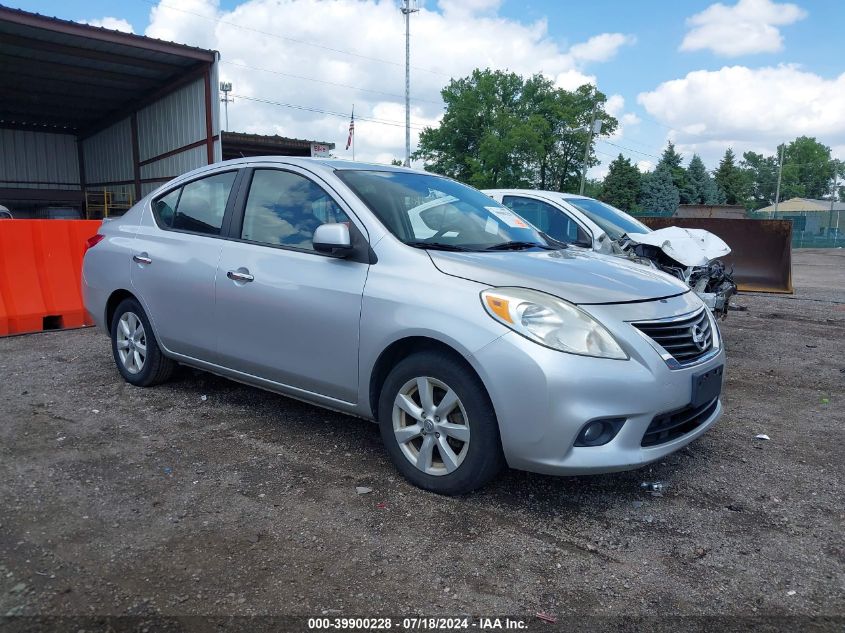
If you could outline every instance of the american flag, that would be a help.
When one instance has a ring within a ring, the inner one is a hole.
[[[353,109],[349,126],[349,131],[348,138],[346,146],[346,150],[349,150],[353,140],[354,132],[354,109]]]

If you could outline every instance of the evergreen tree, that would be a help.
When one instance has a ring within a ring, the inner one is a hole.
[[[724,192],[726,203],[732,205],[745,204],[748,197],[749,189],[747,175],[735,162],[735,156],[731,148],[728,148],[715,173],[715,179],[717,184],[721,189]]]
[[[668,169],[671,174],[674,186],[678,189],[681,203],[686,204],[691,203],[692,194],[687,179],[687,171],[682,167],[683,156],[676,151],[673,142],[669,141],[658,163],[657,168],[663,167]]]
[[[639,204],[643,211],[650,213],[673,214],[677,209],[680,199],[679,192],[672,179],[672,174],[669,167],[665,165],[659,165],[655,171],[644,176],[640,195]]]
[[[705,187],[702,200],[703,204],[711,205],[715,204],[720,205],[726,204],[726,196],[724,191],[720,188],[711,176],[707,181]]]
[[[632,164],[630,159],[626,158],[620,153],[618,157],[610,163],[608,172],[604,180],[599,199],[624,211],[629,211],[635,208],[640,188],[641,175],[636,165]]]
[[[696,154],[694,154],[687,168],[687,183],[689,204],[723,204],[723,195],[714,181],[708,172],[701,158]]]

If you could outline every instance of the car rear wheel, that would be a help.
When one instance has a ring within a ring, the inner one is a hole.
[[[175,367],[175,363],[163,355],[158,345],[146,314],[136,299],[126,299],[118,305],[113,316],[111,326],[111,336],[114,359],[119,371],[126,381],[136,386],[147,387],[162,383],[169,379]]]
[[[437,352],[426,352],[412,355],[402,361],[389,373],[381,392],[378,413],[381,435],[391,459],[400,472],[414,485],[437,493],[453,495],[467,493],[484,485],[500,471],[504,463],[495,413],[483,385],[470,369],[448,354]]]

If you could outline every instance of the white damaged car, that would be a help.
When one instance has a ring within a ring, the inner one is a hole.
[[[685,282],[717,316],[724,318],[728,312],[730,299],[736,292],[736,284],[720,259],[730,253],[730,247],[717,236],[705,230],[669,227],[655,231],[619,209],[589,197],[551,191],[512,189],[483,190],[487,195],[509,208],[553,240],[602,253],[616,255],[666,272]]]

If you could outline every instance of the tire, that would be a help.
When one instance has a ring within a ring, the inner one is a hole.
[[[127,298],[119,304],[113,316],[110,329],[113,355],[118,370],[126,381],[138,387],[150,387],[167,381],[175,370],[176,363],[163,355],[159,347],[148,318],[139,302],[133,298]]]
[[[378,418],[382,439],[392,462],[405,478],[418,487],[444,495],[461,495],[482,487],[497,475],[505,463],[494,409],[483,384],[470,368],[450,354],[433,351],[413,354],[398,363],[387,377],[382,388],[378,405]],[[431,395],[428,408],[421,406],[429,388]],[[450,409],[450,392],[457,397],[457,402]],[[447,416],[436,415],[445,411]]]

